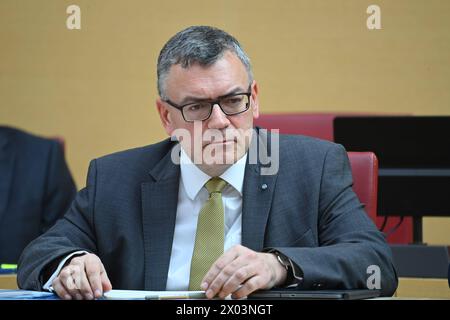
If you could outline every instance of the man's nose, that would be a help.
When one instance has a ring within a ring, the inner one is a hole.
[[[224,114],[222,110],[218,104],[214,104],[212,108],[211,115],[209,119],[208,120],[208,128],[212,128],[219,129],[225,128],[229,126],[230,122],[227,116],[227,115]]]

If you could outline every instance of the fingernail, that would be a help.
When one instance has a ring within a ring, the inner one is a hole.
[[[76,299],[78,300],[82,300],[82,296],[80,294],[76,294]]]
[[[94,297],[90,294],[87,294],[86,297],[88,300],[92,300],[93,298]]]
[[[102,294],[100,290],[98,289],[96,289],[94,295],[95,293],[95,296],[99,298],[100,296],[101,298]]]
[[[68,295],[64,295],[64,299],[69,300],[73,299],[72,298],[71,296],[67,294]]]
[[[208,287],[208,283],[207,282],[203,282],[200,287],[202,290],[206,290]]]
[[[206,291],[206,295],[208,298],[212,298],[213,296],[213,291],[212,290],[208,290]]]

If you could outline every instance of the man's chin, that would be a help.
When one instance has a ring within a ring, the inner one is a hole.
[[[232,165],[238,160],[235,152],[220,153],[220,152],[214,155],[203,155],[203,164],[208,165],[215,165],[219,166],[224,165]]]
[[[236,146],[230,150],[222,149],[215,149],[215,152],[203,152],[202,154],[201,161],[196,163],[196,164],[201,170],[207,174],[212,177],[221,175],[224,172],[241,158],[245,152],[239,152],[237,146]]]
[[[237,143],[234,141],[227,141],[225,142],[211,143],[205,146],[202,151],[202,158],[204,163],[208,165],[216,164],[217,165],[228,164],[232,164],[237,161]]]
[[[206,164],[204,163],[197,166],[205,173],[212,177],[220,176],[222,174],[233,164]]]

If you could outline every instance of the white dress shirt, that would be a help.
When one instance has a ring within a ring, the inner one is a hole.
[[[208,200],[209,194],[204,185],[211,177],[206,174],[202,171],[194,164],[182,149],[180,157],[180,165],[181,173],[179,187],[176,221],[171,255],[167,281],[166,290],[187,290],[189,285],[190,271],[191,261],[194,248],[198,217],[200,211],[204,203]],[[225,235],[224,252],[233,246],[241,243],[242,217],[242,194],[247,154],[239,160],[224,172],[220,177],[228,183],[228,184],[222,192],[222,198],[225,212],[224,231]]]

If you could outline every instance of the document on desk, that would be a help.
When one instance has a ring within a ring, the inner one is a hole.
[[[52,299],[59,299],[55,294],[48,292],[36,291],[18,290],[0,289],[0,300],[40,300],[45,299],[43,300]]]
[[[153,291],[131,290],[111,290],[104,293],[104,298],[114,300],[157,300],[180,299],[206,299],[205,291]]]

